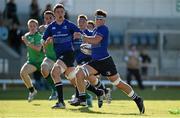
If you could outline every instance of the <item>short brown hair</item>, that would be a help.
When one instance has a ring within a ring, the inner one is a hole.
[[[53,11],[54,13],[56,9],[61,8],[65,10],[64,6],[61,4],[56,4],[53,9]]]
[[[38,21],[35,19],[29,19],[27,23],[28,26],[31,22],[35,22],[33,23],[37,24],[37,27],[39,25]]]
[[[107,16],[107,12],[103,10],[99,9],[97,11],[96,9],[95,16],[101,15],[99,16],[102,16],[106,18]]]
[[[81,18],[86,20],[87,22],[88,19],[86,15],[82,14],[78,16],[78,19],[82,19]]]
[[[46,15],[50,15],[54,16],[54,13],[53,12],[48,10],[49,11],[45,11],[44,13],[44,17]]]

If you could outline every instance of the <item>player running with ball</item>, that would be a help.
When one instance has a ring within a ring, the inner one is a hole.
[[[126,83],[122,80],[120,76],[117,72],[116,67],[111,56],[109,54],[107,50],[108,46],[108,42],[109,32],[108,28],[105,24],[107,14],[105,11],[101,10],[97,10],[95,13],[95,18],[96,28],[94,31],[94,36],[89,36],[83,35],[79,33],[78,32],[74,34],[74,39],[82,38],[85,43],[93,44],[92,45],[92,55],[91,55],[93,60],[86,64],[80,67],[79,70],[76,75],[76,81],[77,87],[79,91],[79,100],[76,104],[82,105],[86,102],[85,89],[84,79],[92,75],[99,74],[99,73],[106,77],[119,89],[126,93],[129,97],[133,99],[137,105],[140,112],[142,115],[145,111],[145,108],[143,103],[143,99],[135,93],[133,89]]]

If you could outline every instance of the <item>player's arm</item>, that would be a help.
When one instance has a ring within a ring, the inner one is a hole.
[[[30,43],[26,38],[26,36],[22,36],[21,38],[23,42],[24,42],[27,47]]]
[[[53,37],[48,37],[46,41],[43,40],[42,43],[43,47],[46,47],[48,44],[53,42]]]
[[[42,47],[42,45],[41,44],[35,45],[34,45],[30,42],[27,40],[26,36],[22,36],[22,39],[26,46],[31,48],[37,51],[40,51]]]
[[[91,44],[96,44],[101,43],[99,42],[103,39],[102,36],[98,35],[94,36],[89,36],[83,35],[81,36],[83,40],[83,42]]]
[[[40,50],[41,52],[42,45],[41,44],[37,45],[34,45],[30,43],[28,46],[33,49],[39,52]]]
[[[79,39],[80,37],[83,41],[83,42],[91,44],[98,44],[103,38],[101,35],[89,36],[84,35],[78,32],[75,32],[74,35],[74,39]]]
[[[51,25],[49,25],[45,31],[43,35],[43,40],[44,40],[43,42],[43,46],[45,46],[49,44],[50,43],[52,43],[53,38],[52,37],[51,28],[52,30]]]
[[[93,36],[89,36],[83,35],[79,28],[75,25],[72,23],[70,26],[73,31],[74,31],[73,38],[76,39],[80,39],[80,37],[83,41],[84,42],[91,44],[98,44],[103,38],[99,35]]]

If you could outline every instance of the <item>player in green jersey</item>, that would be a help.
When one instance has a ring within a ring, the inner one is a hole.
[[[41,65],[41,72],[44,78],[46,78],[46,79],[50,85],[51,87],[52,92],[49,98],[49,100],[52,100],[57,99],[57,94],[55,86],[53,81],[50,75],[50,72],[53,66],[56,61],[56,55],[54,49],[53,43],[49,43],[47,44],[43,43],[43,47],[45,55],[45,57]],[[54,21],[54,15],[52,11],[47,11],[45,12],[44,13],[44,22],[45,24],[40,26],[39,29],[41,33],[45,33],[44,32],[48,25],[49,24],[53,21]]]
[[[41,38],[42,40],[42,35],[37,31],[38,27],[38,21],[34,19],[30,19],[27,24],[28,26],[29,32],[25,34],[22,38],[23,41],[27,47],[27,60],[25,64],[22,67],[20,71],[20,74],[21,78],[24,82],[26,86],[29,89],[30,93],[29,91],[28,101],[31,102],[33,100],[34,96],[37,92],[37,91],[34,87],[31,80],[30,75],[31,74],[36,71],[39,70],[43,59],[44,59],[44,54],[42,49]]]

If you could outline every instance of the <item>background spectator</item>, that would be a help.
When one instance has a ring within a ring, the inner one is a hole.
[[[134,76],[138,83],[140,89],[144,89],[144,87],[142,83],[142,80],[139,68],[140,68],[140,64],[141,60],[137,50],[136,51],[136,46],[132,45],[130,48],[130,52],[129,50],[127,57],[126,55],[125,59],[127,63],[127,82],[130,86],[131,85],[131,81],[133,76]]]
[[[44,12],[47,11],[52,11],[52,6],[49,2],[49,4],[47,4],[44,11],[43,10],[43,14],[44,16]]]
[[[140,53],[140,56],[142,60],[141,71],[141,72],[143,76],[147,76],[148,72],[148,66],[151,62],[151,58],[150,57],[145,49],[142,49]]]
[[[21,38],[22,34],[23,36],[21,29],[20,31],[19,27],[17,23],[16,23],[12,24],[12,26],[10,28],[9,33],[8,42],[10,46],[11,47],[19,54],[21,54],[21,43],[22,45]]]
[[[6,5],[4,12],[4,17],[8,19],[9,20],[11,21],[9,22],[15,23],[19,25],[20,24],[17,14],[17,7],[15,2],[13,1],[15,0],[9,0],[9,1]]]
[[[30,5],[30,15],[29,13],[30,17],[29,15],[30,19],[35,19],[39,21],[40,23],[40,11],[38,3],[38,0],[32,0],[32,1]]]

